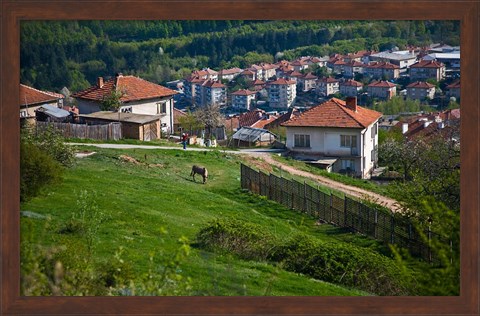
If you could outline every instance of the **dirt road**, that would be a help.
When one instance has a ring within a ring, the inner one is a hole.
[[[314,175],[308,172],[300,170],[288,165],[282,163],[273,159],[269,153],[247,153],[251,156],[261,159],[267,163],[275,166],[289,173],[308,178],[316,181],[320,184],[339,191],[351,196],[367,200],[386,207],[395,212],[401,211],[401,208],[399,204],[396,200],[356,187],[344,184],[322,176]]]

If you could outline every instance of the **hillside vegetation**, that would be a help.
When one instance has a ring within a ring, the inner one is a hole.
[[[65,170],[63,183],[47,186],[40,195],[22,203],[22,294],[32,295],[373,295],[415,294],[415,289],[410,269],[404,270],[389,258],[389,251],[372,240],[342,231],[329,225],[317,225],[315,220],[240,189],[240,158],[217,151],[197,152],[174,150],[131,150],[95,149],[98,153],[78,160],[74,166]],[[246,256],[230,243],[217,244],[221,239],[212,238],[212,223],[223,223],[231,241],[240,240],[246,249],[248,245],[267,246],[271,250]],[[210,172],[207,184],[192,181],[189,174],[192,163],[206,166]],[[260,236],[264,243],[250,243]]]
[[[344,54],[366,49],[380,51],[396,47],[403,49],[410,45],[424,45],[436,42],[443,42],[453,45],[459,45],[460,24],[456,21],[46,21],[23,21],[21,25],[21,82],[41,89],[58,91],[65,86],[74,92],[89,86],[100,76],[111,76],[118,72],[137,75],[145,79],[162,84],[170,80],[183,78],[193,70],[208,67],[214,68],[247,67],[253,63],[272,62],[276,59],[290,59],[307,55],[322,56],[334,53]]]

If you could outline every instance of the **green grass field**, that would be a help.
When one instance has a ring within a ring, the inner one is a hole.
[[[121,150],[90,148],[82,146],[82,150],[88,149],[98,152],[91,156],[77,160],[76,166],[66,170],[62,184],[47,187],[41,195],[21,204],[21,210],[42,214],[50,219],[22,217],[21,224],[23,245],[29,248],[33,245],[54,246],[58,248],[53,258],[62,262],[66,270],[83,268],[77,260],[88,262],[87,266],[96,271],[109,266],[121,259],[128,268],[128,277],[137,282],[154,267],[166,265],[171,255],[181,247],[180,238],[187,237],[192,248],[189,254],[175,270],[175,274],[191,279],[189,291],[185,294],[195,295],[372,295],[355,289],[348,289],[298,274],[286,271],[270,263],[243,260],[231,255],[207,252],[195,246],[195,237],[199,230],[213,220],[220,218],[233,218],[260,225],[267,231],[282,239],[286,239],[295,234],[303,232],[323,241],[338,243],[349,243],[387,254],[386,249],[373,240],[346,232],[329,225],[316,225],[314,219],[287,209],[262,197],[254,196],[240,189],[240,158],[219,151],[199,152],[177,150]],[[88,201],[94,202],[96,212],[102,215],[90,241],[84,231],[76,230],[72,216],[78,220],[79,209],[78,202],[85,190],[89,194]],[[209,177],[207,184],[202,184],[200,175],[194,183],[189,175],[192,164],[208,167]],[[121,154],[134,158],[137,162],[120,159]]]

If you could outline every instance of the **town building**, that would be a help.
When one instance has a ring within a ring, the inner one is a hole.
[[[296,81],[288,80],[281,78],[267,84],[268,98],[269,103],[270,107],[275,108],[280,108],[287,109],[294,104],[296,97]]]
[[[334,98],[310,109],[282,124],[286,127],[287,139],[286,146],[295,156],[306,156],[316,160],[320,165],[323,161],[334,172],[347,173],[362,178],[369,178],[378,161],[378,121],[382,115],[378,112],[358,106],[356,98],[347,98],[347,102]]]
[[[425,81],[429,79],[433,79],[434,80],[439,81],[445,78],[445,64],[441,63],[434,60],[421,60],[410,67],[410,81]]]
[[[339,88],[339,92],[344,95],[350,97],[356,97],[358,94],[363,88],[363,84],[360,82],[356,81],[352,79],[350,79],[340,83]]]
[[[374,79],[385,80],[389,80],[396,79],[400,77],[400,70],[399,66],[392,64],[388,62],[372,62],[364,66],[364,74]]]
[[[240,109],[242,109],[250,111],[255,100],[256,95],[256,91],[244,90],[239,90],[232,93],[232,107]]]
[[[62,108],[64,103],[65,96],[61,94],[56,93],[47,91],[42,91],[26,85],[20,84],[19,94],[20,106],[20,118],[24,121],[30,123],[35,123],[36,111],[43,105],[48,105],[53,106],[58,108]]]
[[[435,87],[434,85],[427,82],[425,82],[418,81],[410,84],[406,86],[407,94],[407,98],[414,100],[420,100],[433,99],[435,94]]]
[[[319,79],[318,79],[316,83],[316,93],[320,96],[328,96],[336,93],[339,92],[339,80],[335,79],[331,77],[324,77]]]
[[[460,85],[460,81],[459,79],[454,82],[446,87],[446,95],[449,97],[455,97],[457,100],[460,99],[461,95]]]
[[[388,100],[392,98],[392,97],[396,95],[396,85],[390,82],[386,81],[376,81],[374,82],[373,82],[367,86],[367,91],[368,95],[372,98],[376,98],[384,100]]]

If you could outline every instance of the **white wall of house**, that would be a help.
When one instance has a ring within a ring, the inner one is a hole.
[[[252,95],[232,95],[232,107],[237,108],[249,110],[253,100],[255,100],[255,94],[250,94]]]
[[[427,98],[432,99],[434,98],[435,92],[435,87],[431,87],[433,88],[407,88],[407,97],[413,100],[423,100]]]
[[[287,135],[286,148],[294,152],[331,157],[341,158],[334,167],[334,171],[338,171],[343,168],[341,160],[353,160],[355,165],[355,170],[358,176],[365,178],[369,178],[369,173],[376,163],[374,151],[378,144],[378,123],[376,122],[365,129],[341,128],[292,127],[287,127],[286,132]],[[300,147],[295,145],[295,139],[305,142],[307,135],[309,140],[309,147]],[[349,139],[347,142],[355,141],[354,145],[342,146],[342,137],[345,143],[345,137]]]

